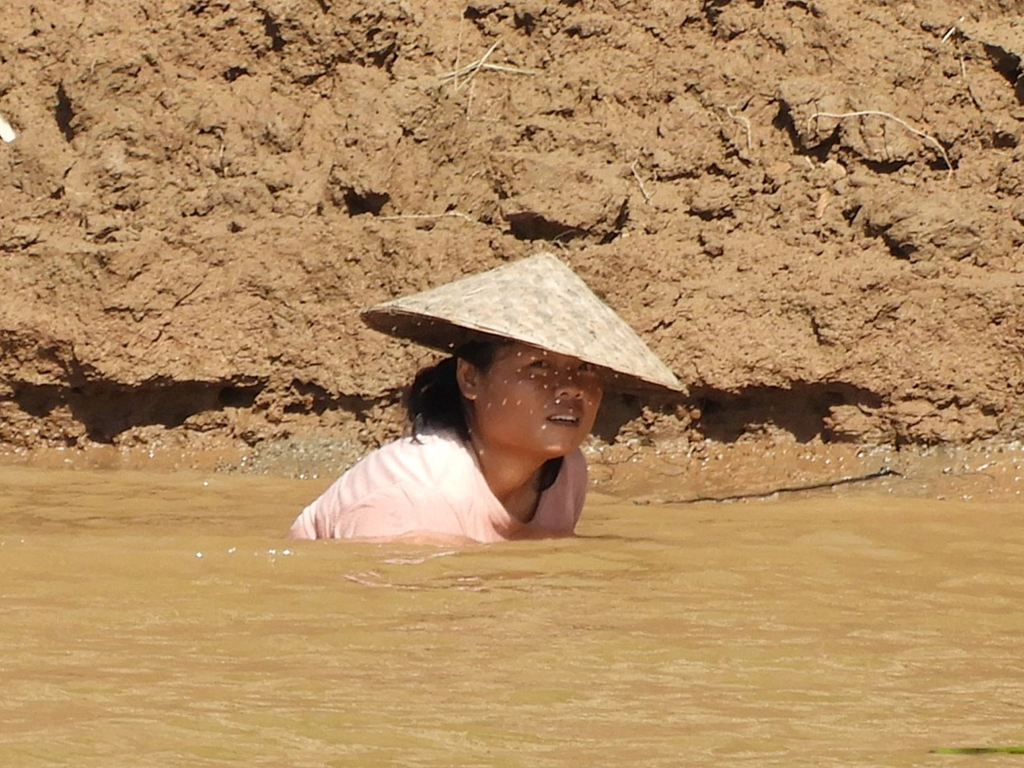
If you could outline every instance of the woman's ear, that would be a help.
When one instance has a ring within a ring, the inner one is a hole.
[[[471,401],[478,398],[481,385],[482,378],[480,369],[471,363],[459,357],[456,361],[456,379],[460,390],[464,398]]]

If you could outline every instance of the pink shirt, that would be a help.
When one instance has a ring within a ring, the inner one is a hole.
[[[486,543],[539,535],[571,535],[582,510],[587,486],[586,460],[578,449],[566,457],[554,483],[542,493],[533,519],[524,525],[510,515],[489,488],[472,451],[451,432],[438,432],[403,438],[374,451],[355,464],[297,517],[289,532],[293,539],[333,538],[392,538],[415,533],[464,538]]]

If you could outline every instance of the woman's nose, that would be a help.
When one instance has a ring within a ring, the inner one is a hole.
[[[555,392],[557,397],[576,398],[580,398],[585,394],[575,370],[570,369],[559,371],[559,375],[555,385]]]

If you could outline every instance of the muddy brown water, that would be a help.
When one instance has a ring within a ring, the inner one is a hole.
[[[931,748],[1024,743],[1024,522],[1020,504],[893,497],[870,489],[819,492],[763,501],[640,506],[594,493],[576,539],[460,549],[286,541],[282,536],[295,512],[327,482],[209,474],[48,470],[0,468],[0,766],[579,766],[795,766],[1015,764],[1015,756],[960,757],[931,754]]]

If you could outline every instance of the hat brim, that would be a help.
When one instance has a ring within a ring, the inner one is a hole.
[[[662,382],[649,381],[634,375],[625,374],[608,367],[599,360],[573,352],[554,349],[549,345],[540,345],[529,339],[517,338],[513,335],[477,327],[473,328],[437,318],[403,311],[392,306],[384,305],[362,311],[359,316],[370,328],[390,336],[402,339],[448,354],[454,354],[462,346],[470,342],[517,343],[575,357],[593,365],[600,371],[606,391],[639,396],[666,398],[679,396],[683,391],[682,385],[672,386]]]

